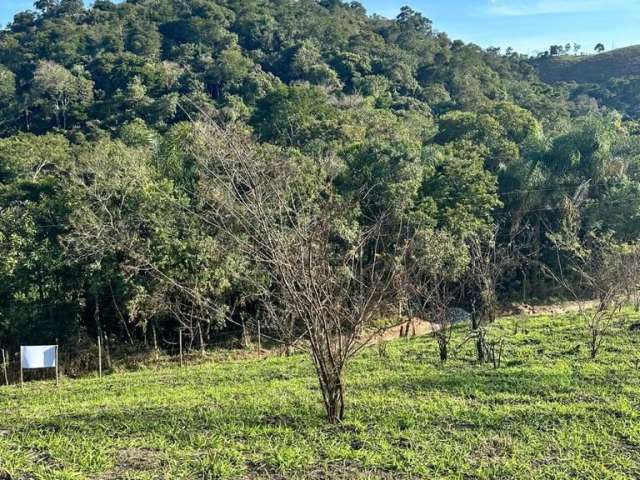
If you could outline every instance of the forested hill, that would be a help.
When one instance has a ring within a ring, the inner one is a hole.
[[[640,44],[629,47],[617,49],[595,55],[574,56],[566,55],[540,58],[533,62],[541,78],[545,81],[551,83],[565,83],[576,84],[569,87],[569,98],[583,105],[595,99],[598,105],[617,110],[622,113],[636,119],[640,118]]]
[[[528,257],[549,263],[557,258],[548,232],[564,229],[584,239],[599,234],[613,242],[634,242],[640,233],[640,148],[637,125],[587,99],[570,97],[567,91],[541,82],[528,58],[449,39],[423,15],[405,7],[394,20],[368,15],[359,3],[328,0],[130,0],[118,4],[100,0],[87,10],[81,0],[38,0],[32,11],[20,13],[0,35],[0,308],[0,344],[13,348],[21,342],[61,341],[80,346],[99,331],[118,343],[156,340],[174,343],[178,325],[185,329],[187,343],[215,342],[218,330],[252,320],[268,311],[255,291],[277,292],[277,285],[264,286],[264,273],[213,228],[214,205],[220,200],[204,180],[212,171],[202,171],[212,139],[202,137],[195,121],[213,118],[230,138],[241,134],[266,170],[275,157],[297,172],[289,178],[314,202],[329,198],[350,204],[338,210],[340,239],[333,247],[343,249],[370,220],[384,214],[395,224],[420,224],[420,231],[439,235],[437,244],[457,253],[460,269],[447,275],[454,284],[468,259],[469,239],[498,231],[498,244],[526,231]],[[531,267],[522,268],[501,280],[501,295],[546,295],[544,278]],[[330,178],[325,195],[317,195],[316,186]],[[474,292],[463,295],[468,308]]]
[[[548,89],[536,83],[534,70],[518,57],[504,58],[433,32],[430,20],[406,8],[395,21],[369,16],[357,1],[346,5],[339,1],[243,0],[154,0],[130,1],[119,4],[98,0],[92,9],[85,10],[81,0],[40,0],[35,11],[18,14],[0,38],[2,132],[5,136],[20,131],[43,133],[57,128],[95,138],[106,132],[117,132],[128,122],[138,119],[159,130],[184,119],[197,107],[214,110],[229,118],[237,118],[257,126],[269,124],[266,97],[291,85],[290,95],[308,95],[309,102],[331,97],[333,105],[364,100],[378,108],[396,112],[440,113],[455,109],[476,109],[493,101],[512,99],[542,118],[561,114],[562,106],[548,96]],[[278,125],[272,125],[260,134],[270,138]]]
[[[537,61],[536,65],[541,78],[547,82],[603,83],[612,79],[633,76],[640,76],[640,45],[617,49],[595,55],[584,55],[578,56],[566,55],[543,58]]]

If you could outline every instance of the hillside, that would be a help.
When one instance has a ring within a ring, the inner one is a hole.
[[[527,57],[453,40],[424,14],[405,6],[391,19],[369,14],[360,3],[326,0],[98,0],[88,7],[80,0],[40,0],[0,32],[0,294],[0,346],[13,359],[21,346],[59,343],[79,362],[101,342],[113,358],[177,349],[181,338],[189,351],[243,343],[260,335],[285,349],[320,333],[315,359],[341,362],[320,372],[337,377],[357,351],[357,342],[343,342],[338,332],[356,337],[390,319],[388,312],[426,319],[436,315],[445,325],[450,307],[476,312],[478,325],[490,322],[497,304],[515,299],[522,302],[567,293],[548,272],[589,258],[588,268],[619,287],[639,284],[640,270],[609,269],[618,262],[635,265],[640,252],[640,144],[637,125],[568,93],[567,87],[542,83]],[[594,278],[582,269],[573,280],[585,283]],[[339,403],[339,377],[323,383],[334,389]],[[445,306],[432,303],[434,289]],[[579,286],[578,291],[594,291],[594,284]],[[440,342],[446,356],[446,335]]]
[[[473,350],[468,343],[445,365],[438,364],[435,344],[428,337],[390,342],[384,358],[374,349],[367,350],[348,370],[349,414],[340,426],[323,422],[312,365],[306,356],[213,363],[112,374],[103,379],[63,380],[59,390],[49,382],[28,383],[24,389],[0,387],[0,478],[16,480],[37,479],[265,479],[317,480],[392,479],[461,479],[631,479],[640,477],[640,382],[637,369],[638,334],[630,335],[626,325],[614,331],[598,362],[587,362],[585,349],[575,348],[583,332],[574,315],[556,318],[542,317],[521,320],[514,335],[515,319],[502,319],[489,330],[491,340],[507,337],[502,368],[473,364]],[[456,331],[453,344],[461,343],[467,332]]]
[[[577,56],[562,56],[546,58],[536,60],[535,64],[542,80],[546,82],[606,83],[609,79],[633,76],[640,76],[640,45],[617,49],[595,55]]]

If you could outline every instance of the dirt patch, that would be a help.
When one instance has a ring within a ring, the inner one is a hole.
[[[578,312],[581,308],[585,308],[589,309],[597,307],[598,303],[596,300],[582,302],[570,301],[549,305],[532,305],[515,303],[504,308],[502,313],[506,315],[526,315],[530,316],[541,315],[559,315],[574,312]]]
[[[30,449],[30,455],[32,462],[38,465],[44,465],[54,470],[61,470],[63,467],[63,465],[46,451],[37,449]]]
[[[262,423],[269,426],[284,427],[291,427],[295,426],[296,422],[292,417],[285,415],[267,415],[262,418]]]
[[[424,336],[432,333],[438,328],[433,323],[416,318],[400,325],[389,328],[375,338],[373,342],[383,342],[393,340],[398,338],[407,337]]]
[[[511,304],[502,308],[499,316],[518,315],[526,316],[549,315],[560,315],[572,312],[577,312],[582,308],[592,309],[597,307],[598,303],[596,300],[582,302],[570,301],[547,305]],[[418,318],[415,318],[407,322],[390,328],[374,338],[372,343],[380,343],[404,337],[412,337],[429,335],[436,331],[439,327],[435,324]],[[637,327],[640,331],[640,322]]]
[[[496,463],[507,457],[511,456],[513,452],[513,441],[510,437],[502,436],[497,436],[486,439],[479,444],[476,449],[467,456],[469,463],[477,467],[483,464],[490,463]]]
[[[102,476],[100,480],[123,480],[129,477],[131,473],[138,472],[155,472],[162,471],[163,463],[157,451],[143,448],[128,448],[119,451],[116,456],[116,465],[113,469]]]

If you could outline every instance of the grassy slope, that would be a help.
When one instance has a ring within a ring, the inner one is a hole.
[[[387,359],[379,358],[376,347],[367,351],[351,366],[348,377],[348,420],[339,427],[324,423],[311,367],[305,356],[206,364],[183,369],[169,368],[108,376],[102,383],[96,380],[64,381],[58,392],[49,383],[29,384],[22,393],[18,387],[0,388],[0,467],[8,470],[13,479],[97,479],[330,478],[573,479],[640,478],[640,373],[635,366],[640,338],[625,329],[618,330],[597,362],[587,361],[585,348],[575,349],[585,340],[576,320],[568,317],[527,319],[525,329],[513,337],[514,319],[503,319],[494,329],[492,336],[509,333],[503,369],[473,365],[471,345],[465,345],[454,360],[442,367],[437,362],[433,340],[422,338],[389,343]],[[453,343],[459,343],[464,334],[459,331]]]
[[[640,75],[640,45],[622,48],[596,55],[582,56],[563,56],[540,60],[536,62],[536,66],[542,79],[547,82],[569,82],[574,81],[580,83],[600,83],[609,79]]]

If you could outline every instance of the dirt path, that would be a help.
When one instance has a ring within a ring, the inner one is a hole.
[[[570,301],[562,302],[550,305],[539,305],[517,304],[513,304],[509,307],[504,309],[500,314],[507,315],[515,315],[519,314],[530,315],[558,315],[571,312],[576,312],[580,310],[581,306],[591,309],[597,307],[598,301],[596,300],[582,302]]]
[[[522,315],[530,316],[543,315],[559,315],[571,312],[576,312],[580,310],[581,306],[580,302],[572,301],[568,301],[555,304],[545,305],[513,304],[500,310],[499,316]],[[392,327],[386,330],[375,338],[373,343],[378,343],[396,339],[405,336],[413,337],[427,335],[432,333],[438,328],[436,324],[416,318],[404,324]],[[588,308],[595,308],[598,302],[595,300],[582,302],[582,306]]]
[[[423,336],[432,333],[436,330],[437,326],[430,322],[418,319],[415,319],[404,324],[392,327],[376,337],[375,342],[383,342],[400,338],[403,336]],[[408,332],[403,335],[403,333],[408,327]]]

